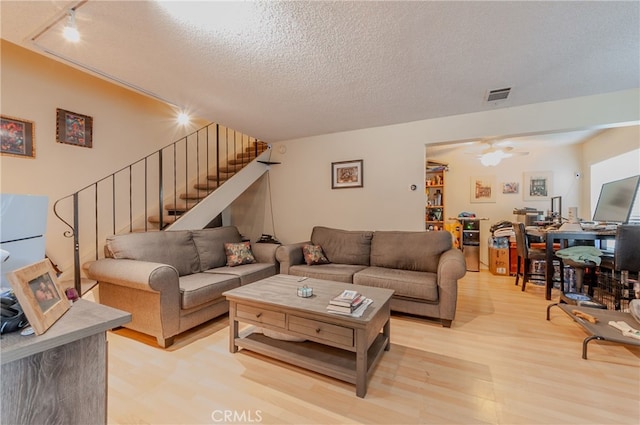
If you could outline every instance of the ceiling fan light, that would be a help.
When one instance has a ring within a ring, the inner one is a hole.
[[[480,162],[485,166],[495,166],[499,164],[503,158],[502,153],[502,151],[492,151],[494,152],[490,152],[483,154],[480,158]]]
[[[67,22],[63,30],[63,35],[66,40],[73,42],[78,42],[80,39],[80,35],[76,25],[75,16],[75,12],[72,8],[68,13],[68,17]]]

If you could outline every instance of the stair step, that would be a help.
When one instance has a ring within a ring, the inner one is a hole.
[[[163,216],[163,222],[165,225],[174,223],[179,217],[180,216],[164,215]],[[153,215],[148,217],[148,221],[149,223],[158,224],[160,223],[160,216],[157,215]]]
[[[201,200],[208,196],[216,187],[216,183],[208,180],[209,184],[208,188],[204,183],[203,186],[204,190],[196,187],[194,187],[194,190],[189,192],[180,194],[180,199],[187,200]]]
[[[210,178],[209,177],[207,181],[194,184],[193,188],[205,192],[203,191],[208,191],[210,192],[216,189],[218,185],[216,181]],[[219,182],[223,184],[224,181]]]
[[[257,157],[257,156],[253,150],[249,152],[237,153],[236,156],[236,160],[240,160],[249,161],[249,162]],[[261,152],[257,153],[260,154],[260,153]]]
[[[260,142],[257,149],[259,154],[260,153],[261,153],[267,150],[268,150],[268,144],[264,143],[265,142]],[[250,146],[245,147],[244,151],[248,153],[252,153],[256,151],[256,148],[254,144]]]
[[[238,165],[243,166],[248,164],[254,159],[255,159],[255,156],[253,156],[253,158],[247,158],[229,159],[227,162],[228,165]]]
[[[195,200],[186,200],[182,202],[178,202],[177,204],[172,203],[168,203],[164,205],[165,210],[183,213],[194,207],[199,201]]]
[[[221,166],[219,167],[221,175],[224,174],[228,174],[231,176],[236,172],[240,171],[246,164],[247,163],[243,164],[232,164],[225,166]],[[215,175],[214,173],[214,177],[215,179]]]

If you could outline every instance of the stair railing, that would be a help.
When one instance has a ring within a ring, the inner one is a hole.
[[[228,178],[258,156],[261,141],[238,132],[212,123],[176,141],[55,202],[52,211],[69,229],[62,234],[66,237],[73,238],[73,279],[75,288],[81,295],[81,254],[84,248],[86,258],[93,256],[96,261],[100,256],[99,244],[111,235],[139,231],[149,231],[152,214],[157,214],[155,230],[162,230],[169,224],[178,219],[181,213],[191,208],[223,183]],[[68,221],[60,216],[69,214],[73,217]],[[231,165],[225,165],[230,157],[234,158]],[[184,190],[184,198],[178,194]],[[85,248],[92,245],[93,249]]]

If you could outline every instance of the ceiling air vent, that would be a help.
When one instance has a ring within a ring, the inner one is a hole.
[[[505,88],[492,90],[488,91],[487,100],[487,102],[493,102],[507,99],[510,93],[511,89],[510,86],[509,88]]]

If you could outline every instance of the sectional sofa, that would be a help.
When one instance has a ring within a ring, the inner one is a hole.
[[[391,304],[391,310],[439,319],[444,327],[450,327],[455,316],[457,299],[457,281],[466,274],[465,260],[461,251],[453,247],[451,233],[443,231],[430,232],[388,231],[353,231],[317,226],[312,229],[310,240],[281,246],[276,250],[276,258],[280,265],[280,273],[364,285],[388,288],[395,291]]]

